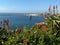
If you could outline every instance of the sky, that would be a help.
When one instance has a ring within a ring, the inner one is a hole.
[[[0,0],[0,13],[36,13],[47,12],[50,5],[52,6],[55,5],[56,6],[57,4],[58,8],[58,11],[60,11],[60,0]]]

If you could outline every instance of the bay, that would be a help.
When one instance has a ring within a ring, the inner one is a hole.
[[[22,28],[25,26],[29,28],[31,28],[35,23],[39,23],[44,21],[42,16],[32,16],[31,20],[30,17],[31,16],[25,16],[24,13],[0,13],[0,21],[5,20],[3,19],[8,19],[9,21],[9,25],[11,30],[14,30],[18,27],[16,26],[20,26]]]

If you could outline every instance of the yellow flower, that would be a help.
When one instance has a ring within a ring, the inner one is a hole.
[[[4,44],[3,40],[2,43],[3,44]]]

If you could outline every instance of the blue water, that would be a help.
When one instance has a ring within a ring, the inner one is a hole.
[[[5,20],[3,19],[8,19],[9,21],[10,30],[11,29],[16,29],[18,25],[19,26],[22,28],[25,26],[28,26],[26,27],[30,28],[36,23],[43,22],[43,20],[42,16],[33,16],[30,20],[30,17],[28,16],[24,16],[24,14],[22,14],[16,13],[18,14],[14,13],[1,13],[0,16],[0,21]]]

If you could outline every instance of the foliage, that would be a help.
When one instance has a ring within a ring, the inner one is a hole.
[[[22,32],[19,33],[14,31],[14,32],[9,31],[11,32],[7,32],[6,30],[2,31],[4,30],[0,30],[0,45],[60,45],[60,31],[57,30],[57,32],[54,28],[55,27],[51,27],[52,25],[55,26],[53,25],[54,23],[52,18],[51,20],[48,16],[48,20],[46,21],[47,25],[50,25],[47,27],[53,28],[51,29],[48,31],[44,30],[46,31],[41,31],[43,30],[39,29],[35,26],[33,28],[30,34],[28,31],[28,28],[26,27],[24,27]],[[52,23],[51,24],[51,22],[52,22]]]

